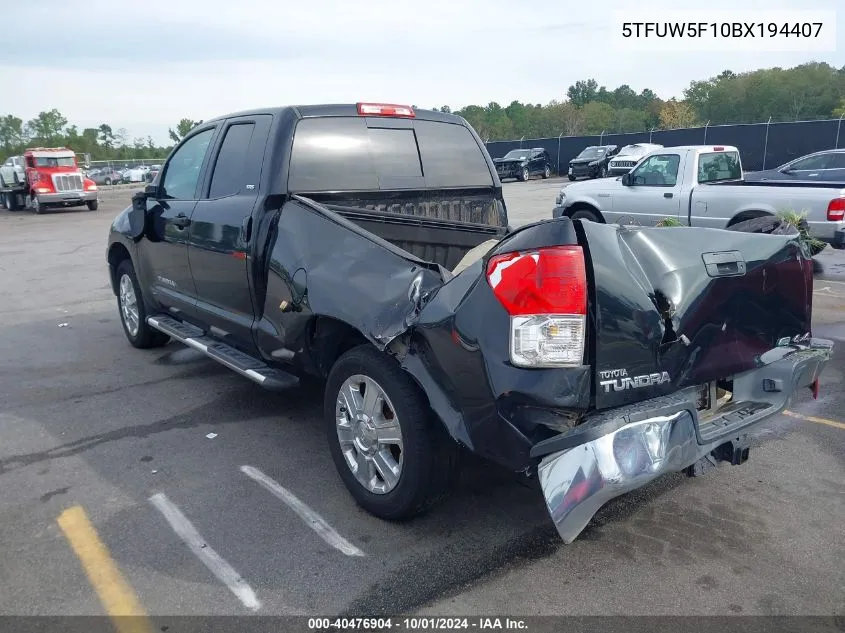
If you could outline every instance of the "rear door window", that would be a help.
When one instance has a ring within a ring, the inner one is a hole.
[[[210,188],[209,197],[214,198],[224,197],[239,193],[246,184],[245,174],[249,149],[255,127],[253,123],[231,125],[227,130],[214,167]]]
[[[364,118],[340,117],[307,119],[300,121],[295,131],[289,177],[290,191],[313,192],[457,187],[462,186],[493,186],[493,180],[482,150],[468,129],[462,125],[416,120],[412,122],[412,127],[394,127],[387,119],[382,128],[371,120],[369,128]]]

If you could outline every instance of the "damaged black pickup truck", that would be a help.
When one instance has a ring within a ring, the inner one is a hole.
[[[477,135],[461,117],[396,105],[363,103],[279,108],[234,114],[200,124],[174,149],[158,177],[113,221],[107,251],[108,268],[126,337],[137,348],[152,348],[176,339],[270,390],[294,388],[305,374],[325,378],[324,415],[329,448],[342,481],[359,504],[376,516],[396,521],[421,513],[441,497],[455,478],[461,447],[540,481],[547,507],[564,541],[573,541],[603,503],[670,471],[696,473],[719,461],[741,464],[748,456],[747,434],[755,425],[781,411],[798,388],[816,389],[833,343],[811,337],[812,267],[795,235],[766,235],[700,228],[635,228],[559,218],[511,230],[496,168]]]

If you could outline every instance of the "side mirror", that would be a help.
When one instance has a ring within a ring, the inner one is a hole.
[[[632,177],[630,172],[624,174],[621,178],[621,182],[623,186],[631,186],[632,182]]]
[[[159,189],[157,184],[150,183],[145,186],[143,191],[144,197],[149,198],[156,198],[159,193]]]

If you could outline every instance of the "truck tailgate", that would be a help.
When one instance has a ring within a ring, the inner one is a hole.
[[[794,235],[766,235],[687,227],[644,228],[581,222],[581,229],[589,259],[595,326],[593,337],[595,406],[602,410],[668,394],[684,387],[703,385],[766,364],[760,357],[789,338],[809,336],[811,328],[812,286],[812,262],[804,258]]]

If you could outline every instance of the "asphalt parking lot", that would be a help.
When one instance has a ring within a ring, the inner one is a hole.
[[[845,362],[845,253],[825,251],[814,297],[814,335],[837,339],[838,348],[822,379],[818,401],[803,393],[756,437],[749,462],[740,467],[725,466],[699,479],[671,476],[607,505],[577,541],[567,547],[559,541],[537,488],[487,464],[471,462],[452,498],[426,516],[404,525],[385,524],[356,507],[337,476],[320,426],[320,385],[275,395],[176,344],[150,351],[135,350],[125,341],[105,269],[105,239],[112,217],[129,202],[130,191],[102,192],[99,212],[68,210],[44,214],[0,212],[0,614],[76,615],[104,613],[103,590],[128,611],[142,610],[151,615],[324,614],[680,614],[845,615],[845,539],[845,399],[841,387]],[[505,184],[513,225],[549,216],[559,180]],[[320,515],[334,535],[322,539],[314,520],[290,495]]]

